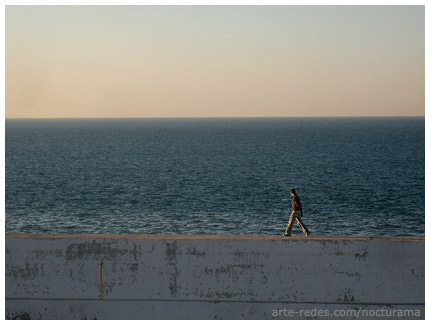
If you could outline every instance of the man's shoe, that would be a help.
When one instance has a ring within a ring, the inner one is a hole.
[[[285,233],[282,235],[285,237],[291,236],[289,235]]]
[[[310,234],[310,232],[307,232],[305,235],[305,237],[308,237]]]

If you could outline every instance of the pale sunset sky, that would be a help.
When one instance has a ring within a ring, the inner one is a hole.
[[[399,116],[425,116],[425,6],[5,6],[5,96],[5,118],[216,117]]]

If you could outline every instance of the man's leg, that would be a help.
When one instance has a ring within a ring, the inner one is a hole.
[[[294,219],[295,211],[292,211],[287,227],[285,231],[285,235],[286,235],[290,236],[291,234]]]
[[[304,223],[302,221],[300,216],[299,214],[296,218],[297,223],[300,227],[304,234],[305,234],[309,233],[308,229]]]

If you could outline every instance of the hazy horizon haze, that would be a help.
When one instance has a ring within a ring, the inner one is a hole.
[[[5,6],[6,91],[5,118],[67,118],[272,117],[381,116],[425,116],[425,6]]]

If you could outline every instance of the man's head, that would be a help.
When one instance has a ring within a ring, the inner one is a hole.
[[[296,196],[296,191],[293,187],[290,191],[290,192],[292,196]]]

